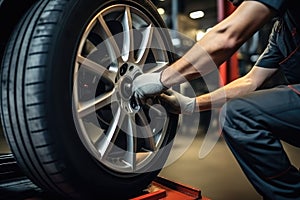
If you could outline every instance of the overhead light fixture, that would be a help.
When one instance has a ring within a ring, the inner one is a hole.
[[[204,17],[205,13],[202,11],[193,11],[195,12],[191,12],[189,15],[191,19],[198,19]]]
[[[157,10],[160,15],[164,15],[165,14],[165,10],[162,8],[158,8]]]

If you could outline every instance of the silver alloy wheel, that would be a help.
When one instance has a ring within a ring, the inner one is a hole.
[[[73,97],[74,117],[78,133],[87,150],[100,162],[113,171],[130,173],[150,171],[158,169],[148,169],[149,164],[161,147],[168,127],[169,118],[157,99],[151,99],[145,104],[139,104],[132,97],[131,84],[133,79],[140,74],[161,71],[169,64],[167,50],[162,39],[160,30],[156,29],[149,18],[136,8],[129,5],[117,4],[100,11],[90,22],[81,38],[80,45],[78,49],[74,71],[74,86]]]

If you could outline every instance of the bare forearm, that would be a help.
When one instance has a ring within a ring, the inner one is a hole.
[[[252,35],[272,17],[274,13],[267,6],[255,1],[245,1],[234,13],[217,25],[210,31],[187,52],[183,57],[163,71],[161,80],[164,85],[168,87],[188,81],[204,75],[216,69],[225,61]]]
[[[214,109],[219,108],[228,100],[239,96],[242,96],[249,93],[253,91],[257,88],[257,85],[251,81],[251,79],[244,77],[242,77],[232,82],[227,85],[216,90],[210,93],[209,93],[196,97],[196,105],[199,111]]]
[[[198,78],[198,77],[203,76],[214,70],[218,70],[214,60],[213,61],[211,57],[212,56],[207,53],[207,49],[203,49],[203,48],[199,42],[198,42],[180,59],[178,60],[173,64],[169,67],[164,70],[162,76],[161,80],[164,85],[168,87]],[[228,56],[224,55],[223,54],[224,58]]]

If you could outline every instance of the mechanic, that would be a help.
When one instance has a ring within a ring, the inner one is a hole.
[[[282,145],[281,140],[300,148],[300,52],[299,48],[300,40],[300,14],[297,4],[297,0],[231,0],[236,7],[233,13],[215,26],[182,57],[161,72],[142,74],[133,81],[133,89],[136,98],[143,99],[154,95],[158,95],[171,112],[187,114],[203,110],[210,109],[211,104],[216,102],[223,106],[220,114],[223,136],[246,176],[260,195],[265,199],[279,200],[292,199],[300,199],[300,174],[296,167],[292,165]],[[173,86],[199,77],[212,71],[214,67],[210,64],[211,60],[215,66],[219,66],[236,52],[240,46],[256,32],[272,19],[276,19],[265,50],[252,68],[247,74],[212,92],[195,97],[189,97],[167,89]],[[260,89],[264,82],[279,70],[282,70],[288,83],[266,89]],[[226,95],[225,101],[220,96],[222,89]]]

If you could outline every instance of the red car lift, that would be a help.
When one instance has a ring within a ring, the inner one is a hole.
[[[201,194],[201,190],[169,180],[163,177],[158,176],[152,183],[149,188],[145,191],[146,194],[140,196],[135,198],[129,199],[132,200],[209,200],[211,199],[202,196]]]

